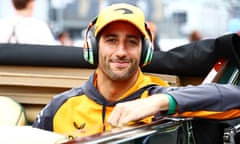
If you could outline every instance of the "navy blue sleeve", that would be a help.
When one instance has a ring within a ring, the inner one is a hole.
[[[236,109],[240,108],[240,87],[236,85],[227,84],[223,84],[209,83],[211,84],[206,84],[195,86],[190,86],[175,88],[169,88],[166,93],[167,93],[173,96],[177,103],[178,107],[178,112],[180,113],[188,111],[208,110],[209,111],[224,111],[232,109]]]

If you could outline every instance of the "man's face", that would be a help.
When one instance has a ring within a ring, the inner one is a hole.
[[[128,79],[136,73],[138,69],[140,61],[142,45],[142,40],[140,32],[132,25],[128,23],[124,22],[114,22],[110,24],[102,31],[99,41],[99,70],[100,70],[108,77],[112,80],[123,81]]]

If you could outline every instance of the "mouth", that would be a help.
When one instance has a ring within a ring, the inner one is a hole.
[[[115,60],[111,61],[112,65],[117,68],[119,69],[123,69],[128,67],[130,63],[130,61],[128,60]]]

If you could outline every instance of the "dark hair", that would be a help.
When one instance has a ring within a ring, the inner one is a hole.
[[[20,10],[26,8],[27,4],[32,1],[35,1],[33,0],[12,0],[13,6],[18,10]]]
[[[195,30],[191,32],[189,36],[189,39],[191,42],[200,40],[202,38],[200,32]]]

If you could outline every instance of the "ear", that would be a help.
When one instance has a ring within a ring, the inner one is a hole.
[[[31,0],[27,3],[26,8],[27,9],[29,10],[29,15],[31,15],[32,17],[33,13],[35,4],[35,0]]]

